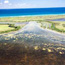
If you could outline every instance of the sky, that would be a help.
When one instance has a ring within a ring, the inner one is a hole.
[[[0,0],[0,9],[8,9],[21,8],[45,8],[58,7],[65,7],[65,0]]]

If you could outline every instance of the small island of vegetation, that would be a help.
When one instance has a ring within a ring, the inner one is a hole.
[[[21,27],[20,26],[16,26],[13,24],[0,24],[0,34],[3,33],[7,33],[12,31],[16,31],[20,29]]]

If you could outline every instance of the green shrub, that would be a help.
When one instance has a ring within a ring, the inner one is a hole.
[[[65,27],[65,24],[62,24],[63,27]]]
[[[14,27],[14,24],[9,24],[9,27]]]

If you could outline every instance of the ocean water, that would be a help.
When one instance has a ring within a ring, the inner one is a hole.
[[[24,9],[0,9],[0,17],[4,17],[15,16],[27,16],[40,15],[60,15],[65,14],[65,7],[61,7],[63,8],[36,8]]]

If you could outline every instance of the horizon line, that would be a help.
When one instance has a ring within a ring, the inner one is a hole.
[[[41,7],[39,8],[4,8],[0,9],[0,10],[9,9],[37,9],[48,8],[65,8],[65,7]]]

